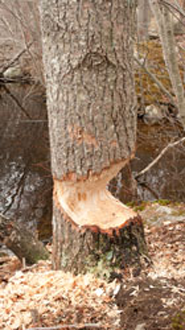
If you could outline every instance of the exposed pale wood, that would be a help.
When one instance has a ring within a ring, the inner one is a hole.
[[[137,215],[133,218],[129,218],[126,222],[123,220],[123,226],[101,230],[103,229],[97,225],[90,225],[78,226],[65,212],[61,210],[60,206],[54,203],[54,215],[58,221],[54,221],[53,236],[53,265],[54,269],[62,269],[66,271],[70,271],[76,274],[90,272],[102,277],[110,278],[112,273],[115,272],[125,271],[129,268],[133,269],[137,274],[141,269],[143,264],[142,260],[148,260],[147,251],[142,221],[141,217]],[[107,215],[107,222],[108,220],[108,213]]]
[[[119,171],[128,161],[125,161],[117,164],[113,164],[110,168],[106,169],[98,176],[94,176],[90,177],[86,180],[77,182],[69,181],[64,181],[54,180],[54,197],[55,201],[61,208],[73,221],[77,225],[81,227],[86,226],[97,226],[104,231],[118,228],[123,226],[128,219],[136,217],[136,213],[111,195],[107,188],[107,185],[112,178],[116,176]]]

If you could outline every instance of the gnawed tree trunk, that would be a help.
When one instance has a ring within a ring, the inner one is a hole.
[[[7,246],[21,261],[24,257],[27,264],[33,264],[37,262],[42,259],[45,260],[49,258],[49,254],[43,245],[33,234],[33,233],[28,230],[23,226],[19,224],[14,221],[7,218],[0,214],[0,238],[1,242]]]
[[[140,255],[146,252],[142,222],[139,216],[133,211],[114,198],[107,189],[108,183],[134,155],[136,132],[136,101],[133,76],[132,35],[135,28],[135,9],[128,0],[90,1],[40,0],[44,60],[47,89],[47,99],[50,135],[52,166],[54,185],[53,246],[53,264],[55,269],[62,268],[76,273],[91,271],[101,272],[125,267],[129,264],[140,264]]]

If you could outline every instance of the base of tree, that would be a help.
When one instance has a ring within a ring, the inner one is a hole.
[[[100,175],[92,175],[83,180],[54,180],[54,194],[53,199],[54,203],[53,232],[53,263],[54,269],[62,269],[66,271],[70,271],[76,274],[90,272],[102,276],[110,277],[112,272],[118,272],[122,269],[132,268],[136,272],[141,269],[142,260],[147,254],[147,249],[144,234],[143,226],[141,218],[138,214],[115,198],[107,189],[107,184],[119,171],[124,166],[127,161],[123,161],[108,168],[103,170]]]
[[[110,228],[110,230],[102,230],[96,226],[84,226],[80,227],[72,222],[55,204],[54,209],[54,216],[53,247],[53,265],[54,269],[62,269],[66,271],[70,271],[76,274],[90,272],[102,277],[110,278],[113,273],[119,273],[130,268],[136,274],[140,272],[144,260],[148,260],[147,255],[147,249],[144,234],[143,226],[141,217],[138,215],[125,223],[122,227],[116,228]]]

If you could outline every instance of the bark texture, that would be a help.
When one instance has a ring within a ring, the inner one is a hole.
[[[97,0],[93,1],[41,0],[41,8],[44,58],[46,77],[49,120],[53,175],[59,180],[65,179],[74,175],[78,179],[86,177],[90,174],[99,174],[104,168],[129,157],[135,148],[136,123],[136,103],[132,65],[132,38],[134,10],[127,0],[121,1],[115,0],[101,1]]]
[[[53,239],[54,243],[53,262],[55,268],[62,268],[76,272],[86,272],[93,265],[97,265],[104,260],[107,253],[113,266],[121,266],[125,254],[124,249],[128,246],[131,263],[140,257],[140,247],[145,245],[141,221],[136,214],[118,201],[106,189],[108,183],[134,155],[136,132],[136,101],[133,74],[133,63],[132,34],[135,28],[135,13],[134,2],[125,0],[75,0],[71,1],[63,0],[41,0],[40,3],[44,62],[46,77],[48,110],[54,191]],[[134,235],[133,227],[138,228],[139,235]]]
[[[146,260],[148,261],[146,245],[143,228],[142,219],[137,214],[134,218],[130,218],[128,221],[118,228],[109,228],[109,230],[103,230],[98,226],[86,226],[80,227],[73,223],[69,217],[61,209],[59,204],[55,204],[54,216],[58,220],[54,222],[56,226],[54,234],[55,243],[53,253],[53,265],[55,269],[61,269],[72,272],[76,274],[89,272],[99,276],[109,279],[115,274],[119,274],[120,272],[127,272],[128,269],[133,271],[135,275],[139,274]]]
[[[22,261],[23,258],[25,258],[27,264],[33,264],[37,262],[42,259],[45,260],[49,258],[49,254],[41,242],[29,231],[25,228],[14,221],[7,218],[0,214],[0,240]]]

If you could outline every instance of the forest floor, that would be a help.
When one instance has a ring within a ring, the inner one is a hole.
[[[109,283],[90,274],[75,276],[58,271],[52,271],[50,261],[46,262],[41,261],[31,267],[22,266],[20,262],[14,257],[0,256],[0,329],[4,330],[51,329],[80,329],[147,330],[185,330],[185,204],[169,204],[149,203],[141,206],[141,214],[144,220],[146,238],[152,263],[137,277],[133,277],[131,273],[123,274],[123,278]]]

